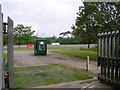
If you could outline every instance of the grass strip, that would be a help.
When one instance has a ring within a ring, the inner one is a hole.
[[[86,58],[88,56],[91,58],[89,59],[96,60],[97,60],[97,55],[96,48],[87,48],[89,49],[85,48],[80,48],[82,49],[67,49],[63,50],[51,51],[49,52],[55,53],[64,54],[73,56],[77,56],[81,58]]]
[[[28,88],[33,87],[46,85],[60,83],[64,82],[68,82],[78,80],[83,80],[92,78],[92,76],[90,75],[91,74],[83,70],[71,68],[60,64],[49,64],[51,65],[40,66],[24,67],[18,67],[14,68],[15,74],[15,88]]]

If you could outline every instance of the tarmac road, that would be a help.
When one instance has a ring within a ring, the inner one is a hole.
[[[60,48],[64,49],[75,48],[87,48],[89,46],[86,44],[76,44],[74,45],[48,45],[48,48]],[[92,47],[97,46],[95,44],[91,44],[90,47]]]
[[[86,44],[75,44],[73,45],[47,45],[48,48],[59,48],[62,49],[60,48],[64,49],[77,48],[87,48],[89,46]],[[21,48],[26,48],[28,46],[26,45],[20,45]],[[91,44],[90,47],[92,47],[97,46],[95,44]],[[15,45],[14,48],[19,48],[19,46],[17,45]],[[7,48],[5,45],[4,48]],[[33,46],[34,48],[34,45]]]
[[[51,64],[61,64],[76,68],[80,68],[85,69],[86,67],[86,60],[84,59],[80,59],[82,58],[66,55],[64,55],[53,53],[48,52],[48,55],[44,56],[36,56],[34,55],[34,51],[30,50],[29,51],[27,50],[25,51],[14,51],[14,60],[15,66],[19,67],[34,66],[39,66]],[[96,71],[95,74],[97,75],[99,71],[99,69],[97,69],[97,65],[96,62],[90,61],[90,68],[92,71]]]

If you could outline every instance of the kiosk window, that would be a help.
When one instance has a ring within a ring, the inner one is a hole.
[[[39,50],[45,50],[45,47],[44,42],[40,42],[39,45]]]

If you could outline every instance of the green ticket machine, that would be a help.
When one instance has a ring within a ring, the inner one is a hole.
[[[43,39],[36,39],[34,43],[34,55],[47,55],[47,40]]]

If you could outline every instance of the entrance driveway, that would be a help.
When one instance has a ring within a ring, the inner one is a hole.
[[[30,50],[32,51],[14,51],[14,59],[15,67],[19,67],[34,66],[39,66],[51,64],[61,64],[76,68],[85,69],[86,65],[86,60],[84,59],[80,59],[82,58],[72,56],[66,55],[57,54],[48,52],[48,55],[46,56],[36,56],[34,55],[34,51]],[[96,75],[98,74],[99,70],[98,68],[97,70],[97,66],[96,62],[90,61],[90,68],[91,72],[92,72]]]

